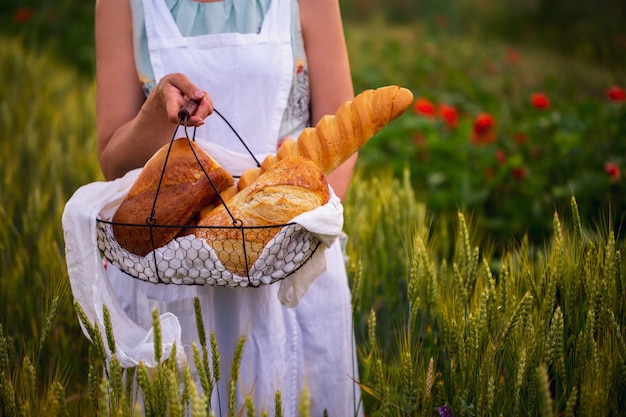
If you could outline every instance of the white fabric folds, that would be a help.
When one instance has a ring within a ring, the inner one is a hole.
[[[141,171],[137,169],[114,181],[90,183],[78,189],[66,204],[62,220],[66,249],[66,259],[72,292],[75,299],[80,305],[91,322],[97,324],[104,335],[103,306],[107,307],[110,313],[116,344],[117,356],[122,366],[127,367],[136,366],[141,360],[148,366],[155,366],[153,330],[144,328],[133,321],[121,307],[109,280],[98,245],[96,225],[97,219],[110,220]],[[314,235],[322,243],[310,259],[292,274],[272,285],[279,285],[278,296],[282,304],[288,307],[295,307],[314,281],[326,268],[325,249],[334,243],[343,226],[343,208],[338,197],[331,192],[331,200],[325,205],[292,220]],[[160,314],[163,358],[169,357],[173,344],[181,345],[181,328],[177,316],[172,313]],[[181,347],[177,352],[177,361],[181,362],[187,360]],[[233,291],[254,291],[246,288],[234,288]],[[128,275],[129,280],[136,279]]]

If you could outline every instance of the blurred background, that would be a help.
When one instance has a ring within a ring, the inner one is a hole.
[[[618,0],[503,0],[499,1],[479,0],[446,0],[442,1],[396,0],[376,0],[354,1],[343,0],[341,2],[346,20],[355,21],[381,15],[389,22],[405,24],[419,22],[435,29],[455,34],[462,34],[507,40],[518,44],[535,45],[548,48],[556,53],[613,67],[618,71],[623,71],[626,58],[624,53],[626,46],[626,3]]]
[[[376,251],[382,235],[403,236],[394,229],[407,219],[395,212],[377,222],[358,221],[364,207],[351,207],[350,201],[360,201],[357,191],[367,184],[367,196],[375,194],[367,181],[381,177],[381,187],[394,191],[390,177],[409,180],[417,200],[427,208],[441,253],[452,252],[458,209],[467,214],[478,243],[488,242],[495,259],[508,246],[523,240],[540,246],[553,230],[555,211],[566,221],[571,221],[570,197],[575,196],[584,227],[617,230],[616,237],[623,245],[622,225],[626,206],[626,13],[625,0],[467,0],[340,0],[356,92],[394,83],[413,90],[416,100],[412,108],[374,137],[360,153],[353,199],[347,198],[347,228],[357,253],[372,247],[372,268],[394,263],[406,242],[399,242],[391,249]],[[93,25],[95,0],[0,0],[0,220],[0,342],[6,336],[8,356],[0,343],[0,389],[5,375],[2,358],[32,358],[27,362],[18,361],[12,380],[31,380],[28,370],[31,363],[36,368],[40,391],[47,389],[48,381],[61,380],[70,406],[83,407],[88,369],[88,343],[79,330],[68,285],[60,218],[65,204],[79,186],[102,179],[97,160],[95,128],[94,46]],[[370,242],[359,243],[358,226],[387,227]],[[16,383],[18,397],[28,399],[36,391]],[[373,212],[398,195],[393,194],[367,206]],[[398,306],[402,303],[373,299],[372,306]],[[397,275],[386,271],[372,277],[387,276],[395,284]],[[397,287],[390,285],[389,297],[398,297]],[[383,261],[375,257],[382,253],[395,255]],[[389,323],[398,317],[387,313]],[[371,297],[383,297],[379,289]],[[367,309],[354,314],[367,316]]]
[[[622,75],[626,66],[626,2],[617,0],[444,0],[339,0],[346,25],[367,23],[374,19],[382,20],[391,25],[419,25],[451,34],[505,40],[519,44],[539,46],[564,56],[608,67]],[[60,57],[88,72],[93,71],[93,11],[95,2],[72,0],[4,0],[0,6],[0,31],[6,35],[20,37],[32,48],[52,48],[57,51]]]

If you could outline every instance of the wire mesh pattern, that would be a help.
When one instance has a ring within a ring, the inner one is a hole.
[[[106,259],[122,271],[134,278],[149,282],[182,285],[199,285],[241,287],[256,287],[273,283],[283,279],[300,269],[313,255],[321,243],[316,237],[299,224],[293,223],[271,226],[243,226],[240,220],[233,218],[233,226],[228,227],[214,226],[186,226],[158,224],[151,213],[146,213],[146,224],[126,224],[97,219],[96,223],[98,247]],[[193,111],[193,102],[179,113],[180,121],[177,127],[186,122]],[[124,248],[121,243],[135,242],[134,247],[139,246],[145,249],[139,254],[133,253]],[[215,113],[225,121],[260,167],[260,165],[241,138],[224,117],[214,109]],[[171,239],[165,239],[168,243],[160,247],[154,244],[155,237],[175,237]],[[162,177],[167,167],[167,157],[163,167]],[[220,196],[221,203],[228,208]],[[155,205],[158,192],[158,187],[155,196]],[[204,172],[211,183],[208,174]]]
[[[274,283],[294,273],[311,258],[320,245],[319,240],[301,226],[294,223],[273,227],[202,227],[197,229],[206,230],[207,235],[220,231],[239,236],[239,238],[212,242],[192,234],[177,237],[161,248],[157,248],[145,256],[141,256],[128,251],[119,244],[113,231],[115,223],[97,219],[97,237],[99,249],[110,262],[122,271],[135,278],[154,283],[240,287],[255,287]],[[252,243],[258,233],[264,236],[276,235],[265,246]],[[151,228],[158,229],[159,225],[123,225],[130,234],[137,228]]]

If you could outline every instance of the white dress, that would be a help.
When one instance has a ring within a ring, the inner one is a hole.
[[[216,333],[222,364],[222,378],[219,388],[213,392],[212,406],[218,416],[218,389],[224,416],[226,412],[230,364],[236,346],[242,334],[246,336],[238,387],[238,409],[242,408],[246,395],[252,395],[258,413],[262,410],[273,411],[276,390],[281,392],[284,417],[296,416],[303,391],[308,391],[312,416],[322,416],[326,409],[330,416],[358,416],[358,373],[353,334],[350,292],[340,243],[336,242],[326,252],[327,271],[317,278],[296,307],[288,308],[279,301],[277,284],[253,288],[239,288],[163,285],[156,285],[133,279],[109,268],[109,279],[122,307],[134,322],[147,329],[152,323],[151,313],[154,308],[175,315],[180,323],[185,353],[191,358],[191,342],[198,342],[193,301],[196,296],[200,299],[206,333]],[[149,52],[156,80],[170,72],[183,72],[195,83],[211,94],[215,106],[235,127],[258,159],[275,152],[297,65],[293,58],[291,40],[291,0],[272,0],[264,17],[259,34],[224,33],[189,37],[182,36],[164,0],[143,0]],[[216,117],[210,115],[204,128],[195,133],[197,137],[216,143],[246,161],[240,167],[230,166],[228,160],[220,161],[231,173],[253,163],[227,126]]]

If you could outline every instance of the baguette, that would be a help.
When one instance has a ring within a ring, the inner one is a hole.
[[[147,162],[112,218],[114,235],[117,241],[123,248],[136,255],[145,256],[153,250],[165,245],[179,234],[185,225],[192,224],[202,208],[210,204],[219,192],[232,185],[234,181],[233,177],[229,174],[199,146],[185,138],[179,138],[172,142],[168,153],[169,143],[157,151]],[[153,220],[154,227],[147,227],[149,219]],[[156,195],[156,204],[152,215],[152,210]],[[159,186],[162,172],[163,177]],[[167,163],[164,169],[166,157]]]
[[[326,177],[316,164],[306,158],[294,156],[279,161],[243,190],[239,192],[224,205],[220,205],[201,216],[194,233],[199,238],[204,239],[215,251],[223,265],[232,272],[242,276],[246,275],[265,246],[284,225],[300,214],[314,209],[328,202],[330,195]],[[237,222],[246,229],[233,227]]]
[[[366,90],[357,95],[353,100],[344,102],[334,115],[326,115],[313,127],[305,128],[296,140],[284,140],[276,153],[275,158],[269,157],[263,162],[261,172],[255,166],[241,176],[247,179],[238,189],[243,189],[251,180],[274,162],[295,155],[307,157],[317,164],[325,174],[329,174],[365,145],[373,136],[389,123],[406,111],[413,101],[413,95],[410,90],[394,85]]]
[[[351,101],[345,102],[334,115],[323,116],[314,128],[306,128],[297,139],[297,154],[311,159],[328,175],[351,156],[359,150],[377,133],[390,122],[400,116],[411,104],[413,100],[413,95],[410,90],[396,86],[387,86],[372,90],[366,90],[359,94]]]

